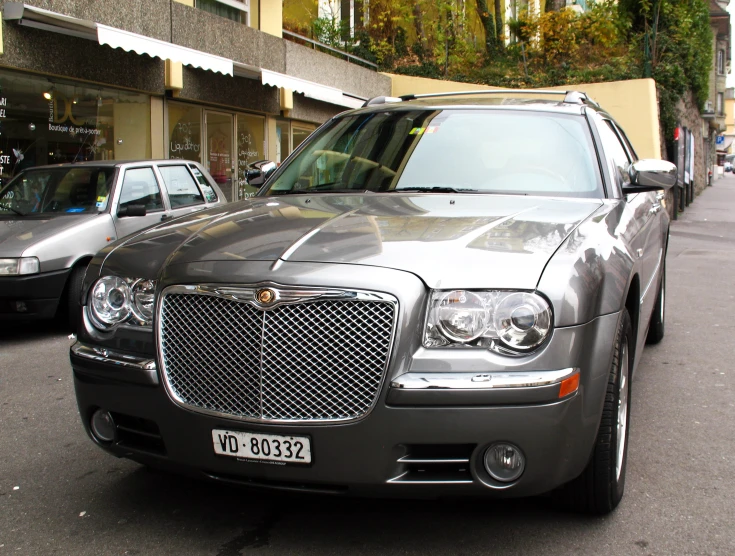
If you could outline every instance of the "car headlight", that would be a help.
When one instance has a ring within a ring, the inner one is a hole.
[[[93,324],[98,328],[106,330],[123,323],[135,324],[145,326],[150,326],[153,320],[155,281],[132,278],[124,278],[116,276],[105,276],[95,282],[91,290],[89,304]]]
[[[0,276],[17,275],[26,275],[39,273],[40,269],[39,259],[35,257],[24,257],[20,258],[0,258]]]
[[[449,291],[432,290],[429,300],[427,319],[423,343],[425,347],[480,347],[506,354],[527,353],[541,345],[548,336],[552,327],[552,313],[548,302],[538,294],[527,292],[454,290]]]

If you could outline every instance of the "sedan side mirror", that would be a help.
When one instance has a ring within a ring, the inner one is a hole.
[[[677,184],[678,175],[676,166],[672,163],[664,160],[648,159],[644,159],[635,162],[631,164],[628,170],[630,178],[630,185],[623,187],[623,193],[635,193],[648,191],[652,191],[671,188]]]
[[[146,206],[141,204],[136,204],[132,205],[128,205],[123,207],[120,207],[117,213],[117,217],[137,217],[146,216],[147,212],[146,210]]]
[[[251,163],[251,168],[247,170],[246,177],[248,185],[255,187],[261,187],[270,176],[277,168],[277,166],[275,162],[264,160]]]

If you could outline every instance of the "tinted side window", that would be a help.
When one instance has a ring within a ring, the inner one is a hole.
[[[200,170],[195,165],[189,165],[189,167],[196,178],[201,188],[204,193],[207,202],[213,202],[217,201],[217,195],[212,187]]]
[[[147,211],[163,210],[163,205],[160,190],[153,171],[150,167],[126,170],[122,186],[121,196],[119,204],[121,208],[130,205],[145,205]]]
[[[626,170],[631,162],[619,138],[613,130],[610,120],[604,120],[603,124],[598,126],[604,149],[607,158],[611,165],[611,170],[614,174],[616,180],[621,185],[629,182],[629,178]]]
[[[194,179],[184,165],[176,166],[159,166],[159,170],[163,178],[164,185],[167,191],[172,208],[182,207],[204,203],[204,199]]]

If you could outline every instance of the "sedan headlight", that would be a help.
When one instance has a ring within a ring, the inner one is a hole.
[[[433,290],[430,297],[423,345],[427,347],[480,347],[506,354],[514,354],[530,352],[543,343],[550,333],[552,325],[552,313],[548,302],[538,294],[527,292],[449,290],[441,291]]]
[[[0,259],[0,276],[17,275],[26,275],[39,273],[40,269],[39,259],[35,257],[24,257],[20,258],[4,258]]]
[[[155,281],[132,278],[123,278],[115,276],[106,276],[96,281],[91,290],[89,305],[93,324],[104,331],[123,323],[127,323],[148,326],[152,323],[154,304]]]

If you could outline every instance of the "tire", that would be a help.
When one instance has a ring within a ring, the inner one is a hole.
[[[79,298],[87,268],[87,264],[78,264],[72,270],[67,284],[66,293],[65,306],[67,321],[72,333],[76,333],[80,323],[81,311],[81,307],[79,303]]]
[[[666,273],[665,261],[662,268],[662,275],[658,295],[653,310],[646,340],[646,344],[656,344],[663,340],[665,328],[665,295]]]
[[[604,515],[615,509],[623,497],[627,462],[627,451],[630,414],[630,381],[633,359],[632,347],[633,343],[632,327],[628,312],[624,309],[616,336],[613,356],[603,408],[601,420],[590,461],[581,475],[563,487],[559,493],[558,499],[566,509],[593,515]]]

